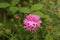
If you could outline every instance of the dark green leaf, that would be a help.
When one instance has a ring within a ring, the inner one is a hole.
[[[42,18],[45,18],[45,16],[42,12],[38,11],[34,12],[33,13],[33,14],[37,14],[38,15]]]
[[[13,6],[17,4],[18,4],[19,0],[12,0],[11,5],[13,5]]]
[[[29,8],[25,7],[21,7],[23,8],[19,8],[19,11],[23,13],[30,13],[31,12]]]
[[[34,11],[39,10],[43,8],[43,5],[41,4],[34,4],[36,5],[32,5],[31,10],[32,11]]]
[[[18,9],[18,7],[10,7],[9,10],[11,12],[14,14]]]
[[[10,4],[6,3],[0,3],[0,8],[5,8],[10,6]]]

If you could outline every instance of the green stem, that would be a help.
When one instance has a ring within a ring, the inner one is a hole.
[[[6,15],[4,11],[4,24],[6,24]]]
[[[37,40],[37,32],[33,32],[32,35],[33,39],[32,37],[32,40]]]
[[[5,37],[10,38],[10,37],[4,34],[3,34]]]

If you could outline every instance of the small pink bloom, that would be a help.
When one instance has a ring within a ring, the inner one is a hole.
[[[40,27],[42,22],[41,21],[39,16],[38,15],[30,14],[26,17],[27,18],[23,20],[25,21],[23,21],[25,25],[24,28],[26,28],[28,30],[33,31]]]
[[[19,16],[15,16],[16,19],[19,19]]]

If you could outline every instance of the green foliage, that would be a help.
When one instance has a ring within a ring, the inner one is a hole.
[[[6,8],[10,6],[10,4],[6,3],[0,3],[0,8]]]
[[[45,40],[53,40],[53,37],[49,34],[47,34]]]
[[[18,7],[10,7],[9,10],[12,14],[16,13],[18,11]]]
[[[60,12],[58,13],[56,13],[56,17],[60,19]]]
[[[14,36],[13,36],[8,40],[19,40]]]
[[[19,0],[12,0],[11,5],[14,6],[18,4]]]
[[[46,15],[39,11],[36,11],[31,13],[38,15],[42,18],[46,18]]]
[[[0,31],[0,38],[3,34],[3,31]]]
[[[42,4],[35,4],[31,6],[31,11],[35,11],[40,10],[44,7],[43,6]]]
[[[27,7],[22,7],[18,9],[20,10],[19,11],[23,13],[31,13],[31,10]]]

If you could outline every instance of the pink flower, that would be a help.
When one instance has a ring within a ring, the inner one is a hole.
[[[25,21],[23,21],[25,25],[24,28],[26,28],[28,30],[33,31],[40,27],[42,22],[41,21],[39,16],[38,15],[30,14],[23,20]]]

